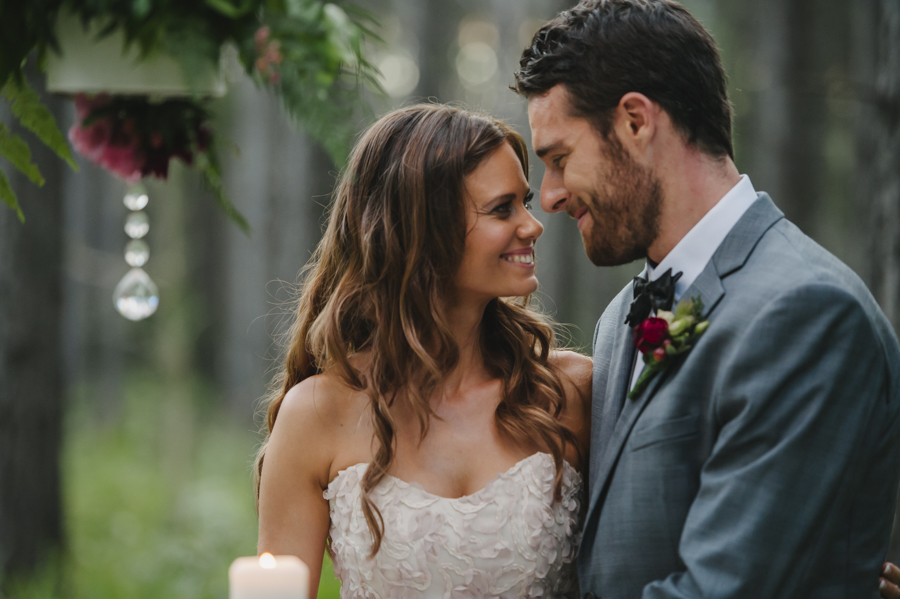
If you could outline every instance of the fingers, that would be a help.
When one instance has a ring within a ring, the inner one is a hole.
[[[885,563],[882,575],[889,582],[895,584],[900,585],[900,567],[897,566],[891,563]]]
[[[900,568],[890,563],[886,563],[882,572],[882,576],[879,581],[879,586],[880,594],[883,599],[900,599],[900,572]]]

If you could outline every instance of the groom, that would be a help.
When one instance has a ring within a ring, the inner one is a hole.
[[[760,193],[734,166],[726,78],[713,39],[689,13],[670,0],[592,0],[562,14],[542,28],[522,56],[516,90],[528,98],[534,150],[547,166],[540,199],[545,212],[566,212],[578,222],[588,256],[599,267],[647,259],[641,280],[627,286],[601,315],[594,337],[592,444],[585,528],[579,558],[580,583],[585,599],[878,597],[878,574],[886,553],[900,469],[900,350],[890,325],[857,275],[786,220],[767,193]],[[694,322],[709,321],[707,329],[689,327],[688,352],[676,356],[666,352],[666,320],[646,320],[691,297],[703,302]],[[635,347],[634,327],[646,331],[640,347],[651,356],[649,384],[642,355]]]

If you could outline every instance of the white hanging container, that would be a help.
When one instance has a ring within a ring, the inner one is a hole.
[[[127,95],[188,96],[196,94],[220,97],[227,91],[221,67],[210,65],[208,73],[189,84],[180,63],[172,56],[159,52],[142,59],[136,43],[126,50],[124,34],[118,30],[104,37],[97,35],[103,28],[94,21],[86,31],[78,17],[69,13],[60,13],[56,29],[61,55],[50,50],[47,55],[47,89],[52,92],[68,94],[83,93],[103,93]]]

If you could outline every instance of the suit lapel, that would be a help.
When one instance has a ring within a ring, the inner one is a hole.
[[[597,516],[601,508],[598,502],[604,492],[630,434],[641,413],[667,380],[677,374],[678,363],[659,373],[636,399],[625,399],[629,388],[631,367],[634,357],[631,330],[623,325],[623,332],[617,334],[613,347],[611,370],[615,375],[610,377],[607,393],[604,409],[609,406],[623,406],[618,417],[605,413],[602,422],[603,437],[599,453],[592,448],[592,454],[597,456],[597,466],[591,468],[589,511],[586,522],[586,530],[590,530],[589,520]],[[741,268],[765,232],[783,216],[766,193],[761,193],[758,200],[751,206],[729,233],[702,272],[686,292],[683,299],[699,296],[704,303],[703,317],[709,318],[726,293],[721,279]]]
[[[595,438],[599,445],[590,453],[598,457],[603,456],[612,436],[618,419],[624,405],[636,349],[633,343],[633,334],[630,328],[624,325],[624,318],[631,300],[630,295],[624,305],[626,310],[620,310],[618,315],[619,319],[614,338],[610,340],[613,349],[609,369],[609,375],[605,387],[602,391],[604,400],[600,406],[602,413],[601,424],[599,434]],[[591,459],[591,478],[595,479],[600,460]]]
[[[614,431],[614,438],[609,444],[610,451],[616,449],[616,457],[621,451],[637,419],[651,399],[666,381],[677,372],[680,364],[676,363],[665,369],[656,376],[642,393],[633,399],[627,399]],[[717,274],[713,264],[709,263],[702,273],[686,292],[684,298],[700,297],[704,302],[703,318],[707,319],[725,294],[724,288]],[[689,352],[684,359],[689,357]]]

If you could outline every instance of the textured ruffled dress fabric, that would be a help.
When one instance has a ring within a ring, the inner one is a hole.
[[[358,464],[340,472],[323,494],[330,507],[330,534],[335,573],[341,582],[341,599],[449,599],[578,597],[575,560],[580,534],[582,478],[568,463],[564,464],[562,501],[552,502],[556,468],[551,455],[537,452],[496,477],[477,493],[456,499],[437,496],[417,485],[386,475],[370,495],[383,516],[385,533],[381,548],[374,558],[368,558],[373,541],[361,509],[361,480],[369,464]]]

